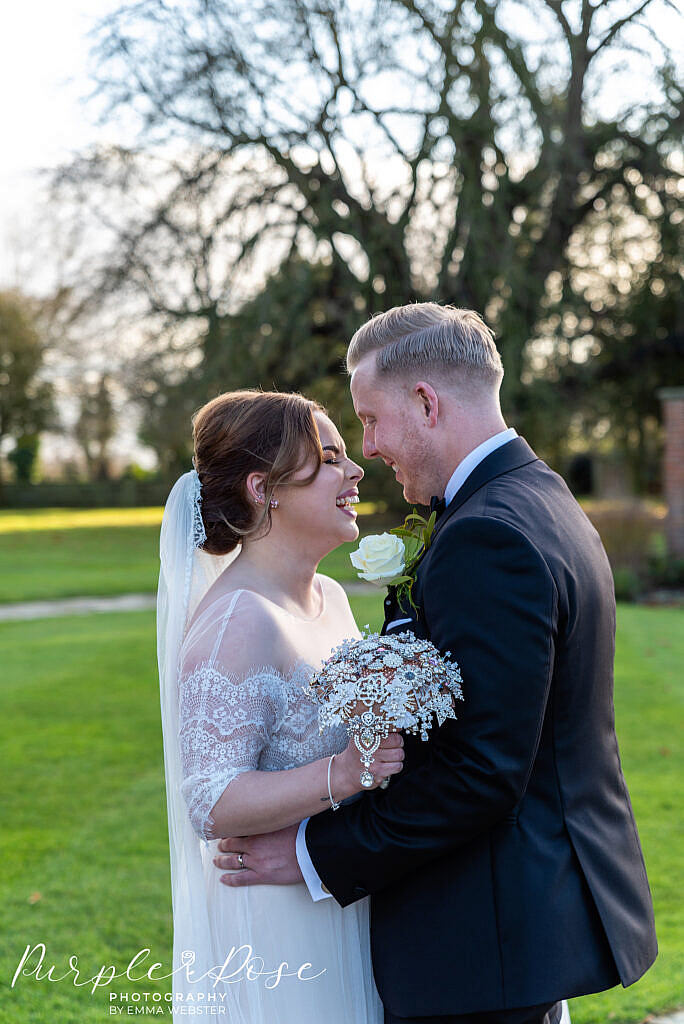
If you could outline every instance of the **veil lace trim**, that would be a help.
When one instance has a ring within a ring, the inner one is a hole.
[[[190,506],[191,524],[187,539],[187,546],[184,570],[183,608],[183,620],[185,625],[192,587],[193,565],[193,552],[202,545],[206,539],[206,533],[201,513],[201,483],[197,473],[194,468],[188,473],[189,483],[188,499]]]
[[[206,540],[206,533],[201,513],[201,482],[195,469],[191,470],[192,486],[191,496],[192,506],[192,543],[194,548],[200,547]]]

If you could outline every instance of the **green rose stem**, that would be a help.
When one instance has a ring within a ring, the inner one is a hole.
[[[436,512],[432,512],[427,520],[414,509],[406,518],[402,526],[392,529],[391,533],[403,538],[406,551],[405,567],[402,575],[391,581],[390,586],[395,587],[397,600],[401,609],[404,610],[403,601],[406,597],[414,611],[418,611],[412,592],[417,564],[430,545],[436,521]]]

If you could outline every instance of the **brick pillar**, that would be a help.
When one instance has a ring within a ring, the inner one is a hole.
[[[658,395],[663,404],[665,436],[664,473],[664,497],[668,507],[668,513],[666,521],[666,532],[668,552],[672,557],[684,558],[684,387],[670,387],[659,389]]]

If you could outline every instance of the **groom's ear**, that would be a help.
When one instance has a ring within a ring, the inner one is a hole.
[[[437,393],[431,385],[424,381],[419,381],[414,387],[413,391],[414,395],[420,404],[425,421],[425,425],[431,427],[436,426],[439,412],[439,401]]]

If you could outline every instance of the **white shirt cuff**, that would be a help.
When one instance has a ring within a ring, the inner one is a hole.
[[[296,857],[305,882],[313,901],[319,901],[326,898],[332,898],[332,894],[323,891],[321,880],[314,867],[306,845],[305,836],[305,831],[309,816],[300,822],[296,838]]]

